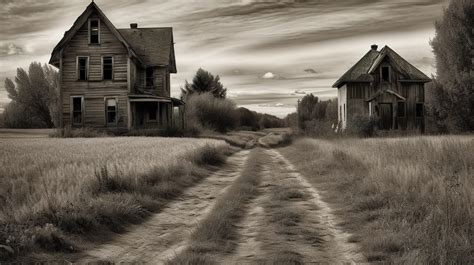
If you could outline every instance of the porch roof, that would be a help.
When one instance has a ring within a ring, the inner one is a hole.
[[[365,101],[369,102],[372,101],[382,94],[387,93],[391,94],[395,96],[401,100],[404,101],[406,101],[406,98],[394,91],[390,89],[387,89],[383,90],[379,90],[370,98]]]
[[[132,94],[128,95],[130,103],[131,102],[166,102],[173,103],[173,105],[178,106],[186,104],[181,100],[176,98],[170,97],[163,97],[151,95],[139,94]]]

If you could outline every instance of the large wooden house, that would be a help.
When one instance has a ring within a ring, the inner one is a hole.
[[[172,28],[140,28],[136,23],[130,24],[130,28],[117,29],[93,1],[78,18],[53,50],[49,63],[58,68],[60,73],[61,126],[88,127],[120,131],[144,128],[165,128],[173,124],[173,109],[182,110],[183,102],[170,96],[170,73],[177,73],[175,60],[173,36]],[[183,125],[183,119],[174,122]]]
[[[333,86],[338,89],[338,114],[340,127],[344,129],[355,115],[374,116],[379,120],[379,130],[403,130],[424,131],[425,83],[430,82],[430,78],[416,68],[387,46],[378,51],[377,45],[372,45],[371,50],[341,77]]]

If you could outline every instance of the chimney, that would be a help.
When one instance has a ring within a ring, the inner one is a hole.
[[[137,29],[138,28],[138,24],[136,23],[131,23],[130,26],[131,29]]]
[[[372,45],[371,46],[371,50],[376,51],[377,51],[378,47],[378,45],[374,44]]]

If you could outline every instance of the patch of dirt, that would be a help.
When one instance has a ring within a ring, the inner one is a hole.
[[[167,206],[144,223],[132,227],[128,232],[118,236],[110,242],[99,246],[93,249],[86,251],[86,255],[79,263],[84,263],[104,261],[117,263],[124,262],[128,263],[133,262],[156,264],[160,264],[164,263],[185,249],[187,245],[187,241],[190,235],[196,227],[206,216],[219,198],[240,174],[248,155],[249,151],[241,151],[228,158],[226,164],[219,170],[195,186],[186,190],[182,197],[168,204]]]

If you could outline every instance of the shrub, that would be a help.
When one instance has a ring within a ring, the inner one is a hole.
[[[238,124],[239,120],[239,116],[234,102],[226,99],[216,98],[210,93],[205,93],[197,95],[198,94],[189,95],[186,99],[187,108],[186,115],[186,120],[188,123],[188,129],[193,130],[202,131],[202,127],[220,132],[225,132],[235,128]]]
[[[378,122],[378,119],[372,116],[356,115],[348,122],[345,132],[348,134],[355,135],[362,137],[370,137],[375,135]]]

